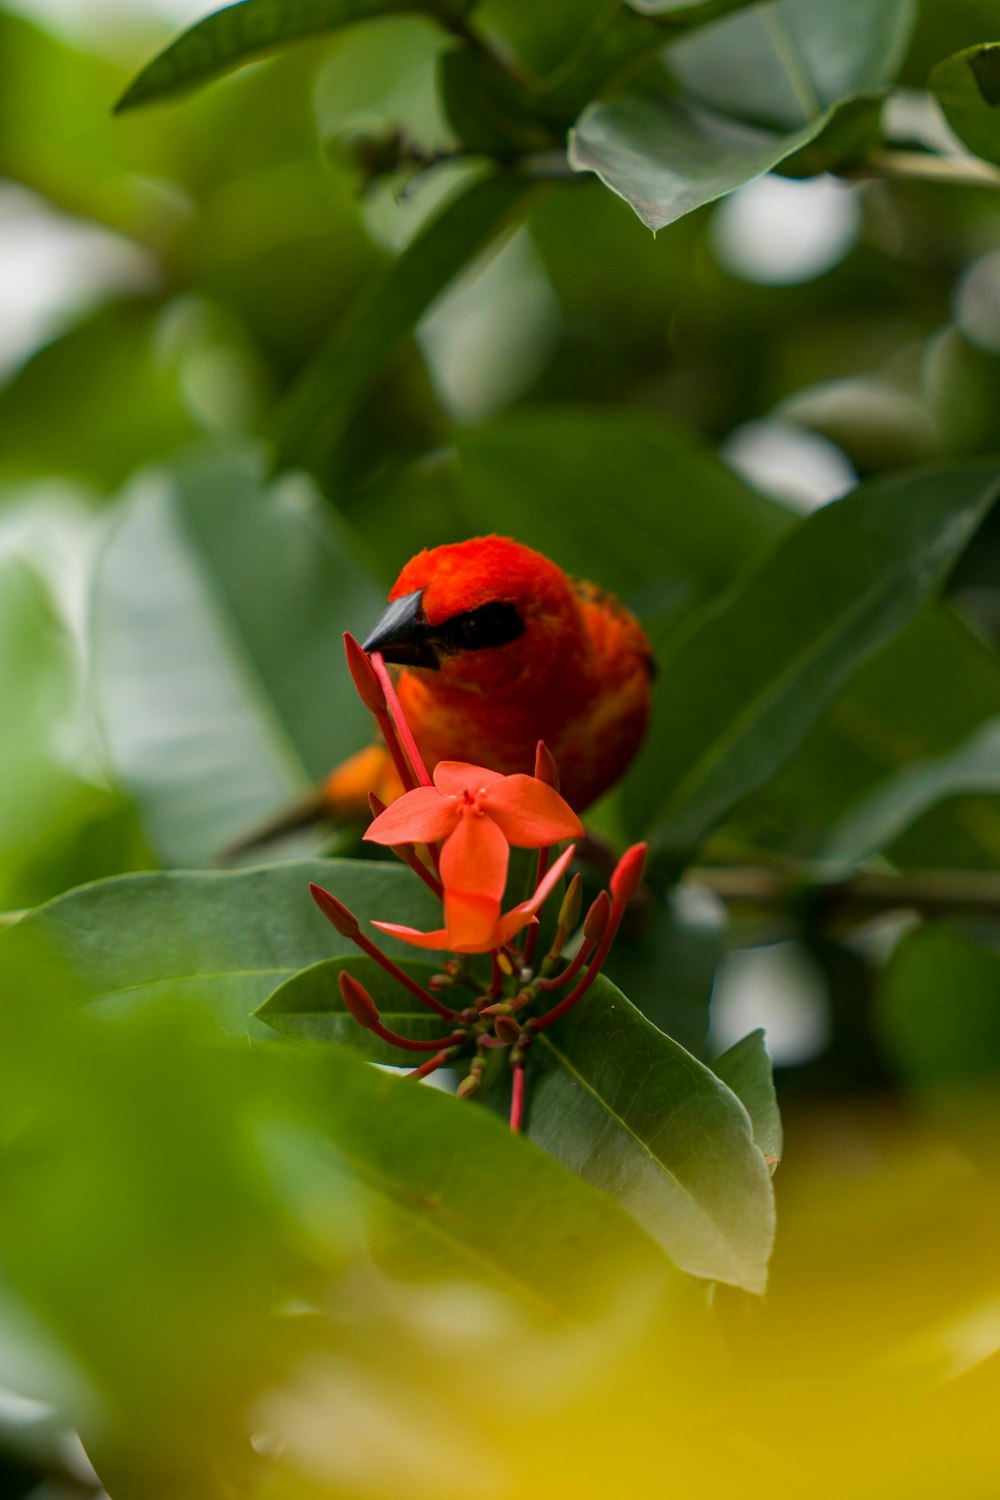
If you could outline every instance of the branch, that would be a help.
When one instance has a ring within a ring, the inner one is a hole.
[[[934,870],[923,870],[894,874],[863,872],[841,881],[813,881],[767,867],[694,867],[687,878],[710,889],[727,903],[782,908],[808,892],[827,910],[839,914],[852,907],[867,915],[910,908],[929,914],[969,911],[1000,912],[1000,875]]]

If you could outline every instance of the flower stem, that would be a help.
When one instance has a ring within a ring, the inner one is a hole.
[[[545,1029],[564,1015],[587,991],[606,959],[624,912],[624,903],[615,901],[612,906],[611,913],[601,937],[582,977],[570,992],[552,1009],[540,1017],[529,1020],[527,1026],[533,1034]]]
[[[448,1062],[453,1055],[456,1049],[451,1047],[442,1049],[406,1075],[407,1079],[423,1079]]]
[[[427,1051],[450,1050],[465,1038],[465,1032],[456,1032],[447,1037],[440,1037],[423,1041],[404,1037],[388,1028],[379,1020],[368,1023],[367,1028],[383,1040],[404,1050],[422,1052]]]
[[[523,946],[522,963],[524,967],[531,968],[538,939],[539,925],[534,923],[528,929]],[[548,869],[551,853],[551,847],[545,847],[538,850],[535,880],[535,888],[536,892]]]
[[[359,931],[351,939],[360,949],[415,997],[428,1006],[444,1019],[453,1020],[456,1012],[427,991],[408,975],[379,949],[372,941]]]
[[[415,739],[403,714],[392,679],[381,654],[376,652],[371,654],[370,659],[385,694],[395,731],[408,759],[418,783],[427,786],[433,784],[416,744]]]

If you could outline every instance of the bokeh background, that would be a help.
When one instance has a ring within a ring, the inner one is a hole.
[[[925,85],[936,61],[999,31],[992,0],[925,2],[882,128],[899,152],[939,152],[957,164],[947,182],[916,175],[767,176],[654,236],[593,177],[549,183],[520,223],[461,275],[309,442],[285,422],[314,362],[429,218],[482,169],[460,157],[435,89],[442,34],[419,17],[382,20],[294,49],[178,102],[116,117],[111,107],[140,63],[206,7],[197,0],[25,0],[0,15],[0,901],[5,923],[74,887],[128,871],[211,865],[220,851],[366,737],[338,660],[338,629],[365,630],[400,565],[419,547],[491,529],[511,533],[619,591],[664,642],[734,584],[800,518],[880,473],[996,452],[1000,403],[1000,193],[963,177],[962,152]],[[198,1006],[153,1006],[124,1031],[80,1019],[44,958],[24,958],[9,977],[1,1123],[12,1140],[43,1103],[58,1150],[15,1161],[5,1187],[2,1493],[52,1500],[101,1491],[76,1429],[113,1496],[599,1494],[658,1486],[666,1462],[701,1493],[768,1490],[778,1471],[822,1494],[995,1494],[995,1459],[986,1442],[1000,1346],[994,1089],[1000,1054],[997,858],[1000,847],[1000,528],[988,519],[936,600],[853,676],[780,771],[743,802],[701,855],[705,863],[808,873],[810,881],[776,903],[727,902],[697,878],[665,895],[612,974],[686,1045],[717,1051],[764,1025],[778,1076],[790,1150],[777,1181],[782,1230],[765,1306],[722,1295],[711,1335],[681,1294],[646,1293],[641,1250],[623,1240],[588,1267],[602,1288],[582,1332],[536,1325],[504,1291],[453,1268],[415,1284],[393,1212],[378,1217],[323,1139],[331,1089],[319,1063],[217,1059],[215,1033]],[[844,848],[879,871],[937,871],[981,880],[974,912],[830,909],[809,875]],[[372,144],[393,128],[437,168],[366,179]],[[350,1158],[365,1111],[391,1108],[360,1063],[338,1144]],[[596,824],[619,838],[628,818],[612,798]],[[722,1377],[712,1360],[720,1323],[734,1359]],[[668,1394],[681,1416],[660,1433]]]

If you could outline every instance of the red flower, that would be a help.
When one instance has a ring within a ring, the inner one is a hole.
[[[571,845],[553,864],[531,897],[501,916],[499,899],[490,929],[477,930],[477,936],[470,938],[461,926],[457,932],[450,926],[427,933],[402,925],[376,920],[371,925],[391,936],[420,948],[466,953],[487,952],[504,947],[525,927],[535,919],[536,914],[563,876],[575,852],[575,845]],[[448,903],[446,890],[446,923],[448,919]],[[459,906],[460,916],[464,917],[464,908]]]
[[[584,832],[576,814],[552,787],[529,775],[504,776],[484,768],[460,762],[441,761],[433,771],[433,786],[422,786],[404,794],[376,818],[365,833],[365,838],[388,846],[443,840],[439,872],[444,889],[445,927],[440,933],[422,934],[380,923],[384,929],[420,946],[446,948],[456,952],[485,952],[504,943],[533,918],[537,894],[501,919],[501,902],[507,879],[510,847],[541,848]],[[543,883],[546,896],[553,887],[547,878]],[[502,927],[506,935],[497,940]]]

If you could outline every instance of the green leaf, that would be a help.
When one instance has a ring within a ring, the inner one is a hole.
[[[341,636],[345,628],[361,634],[382,608],[383,596],[354,554],[350,537],[301,476],[263,490],[257,463],[244,456],[185,465],[172,476],[140,482],[123,508],[100,562],[93,611],[94,683],[112,766],[140,805],[151,845],[166,863],[202,864],[371,738],[370,718],[356,697],[343,664]]]
[[[320,1067],[334,1085],[323,1096],[322,1126],[359,1182],[389,1210],[389,1224],[377,1238],[380,1262],[410,1278],[420,1268],[488,1284],[546,1315],[592,1316],[609,1303],[608,1290],[618,1274],[670,1288],[670,1269],[659,1250],[628,1214],[473,1104],[381,1074],[339,1050]]]
[[[279,411],[277,423],[281,463],[299,463],[332,445],[349,419],[353,401],[374,378],[393,349],[407,335],[454,277],[524,213],[527,198],[539,186],[512,174],[498,174],[478,180],[445,208],[353,304],[352,308],[293,387]]]
[[[986,160],[1000,164],[1000,43],[992,42],[965,49],[939,64],[931,73],[931,86],[951,127],[970,150]]]
[[[574,575],[594,578],[621,595],[644,616],[676,618],[719,589],[793,523],[788,511],[749,488],[693,436],[657,415],[582,404],[517,411],[457,434],[457,499],[472,529],[494,528],[498,514],[516,537],[555,558]],[[567,524],[565,508],[552,505],[552,496],[562,496],[572,512],[572,525]]]
[[[876,996],[875,1025],[882,1044],[905,1081],[922,1088],[988,1083],[993,1087],[1000,1072],[1000,953],[995,932],[983,931],[983,941],[977,941],[977,928],[939,922],[922,925],[900,939]]]
[[[2,937],[3,944],[45,940],[80,978],[85,998],[128,1012],[148,1006],[167,993],[204,1006],[223,1029],[237,1035],[268,1036],[263,1023],[249,1019],[271,992],[297,971],[331,956],[355,955],[356,949],[323,918],[309,895],[309,882],[321,883],[347,901],[362,921],[377,917],[428,928],[441,910],[424,886],[402,866],[349,860],[310,860],[259,867],[239,872],[172,872],[122,876],[81,887],[36,910]]]
[[[979,463],[873,482],[808,517],[744,580],[700,619],[660,666],[672,689],[656,718],[626,790],[626,806],[636,827],[653,826],[661,853],[673,860],[686,858],[722,818],[787,759],[851,672],[902,628],[938,586],[995,501],[1000,487],[1000,472],[994,464]]]
[[[755,1142],[763,1154],[772,1175],[780,1161],[783,1149],[783,1130],[773,1080],[771,1059],[766,1049],[764,1031],[758,1029],[744,1037],[711,1063],[712,1070],[738,1097],[750,1116]]]
[[[670,21],[693,22],[700,25],[708,23],[728,13],[758,3],[758,0],[628,0],[628,4],[640,14],[657,17]]]
[[[324,960],[298,972],[279,986],[257,1010],[255,1015],[283,1035],[300,1039],[338,1043],[356,1048],[374,1062],[413,1067],[424,1059],[396,1048],[359,1026],[344,1005],[338,985],[338,975],[344,970],[357,978],[371,995],[386,1027],[413,1040],[427,1040],[448,1034],[448,1022],[420,1002],[370,959],[359,956]],[[406,960],[401,967],[425,988],[431,976],[440,971],[440,966]],[[466,1003],[464,993],[459,1008]],[[448,1003],[448,994],[441,996]]]
[[[459,19],[468,9],[468,0],[238,0],[195,23],[140,71],[120,99],[115,109],[122,111],[182,94],[261,56],[271,54],[295,42],[362,21],[403,13],[421,13],[447,21]]]
[[[443,54],[439,63],[439,78],[442,102],[451,125],[463,146],[470,151],[494,155],[501,159],[553,147],[555,139],[539,116],[533,97],[513,76],[489,57],[467,49],[450,49]]]
[[[609,188],[625,199],[653,232],[777,166],[826,131],[841,105],[857,96],[877,92],[890,82],[904,50],[914,16],[913,0],[845,0],[832,7],[823,0],[780,0],[719,22],[675,43],[666,54],[667,65],[682,89],[680,95],[624,97],[590,105],[571,136],[570,161],[575,170],[593,170]]]
[[[673,44],[665,61],[687,96],[731,118],[775,132],[793,132],[822,118],[832,107],[854,95],[877,92],[891,83],[903,58],[916,14],[915,0],[839,0],[832,6],[825,0],[780,0],[760,5]]]
[[[822,857],[838,866],[850,867],[888,846],[929,809],[948,798],[981,794],[1000,794],[1000,720],[990,720],[952,751],[907,765],[883,783],[834,826]]]
[[[957,745],[975,735],[985,721],[1000,717],[1000,670],[996,657],[947,606],[929,602],[901,632],[867,661],[823,714],[787,765],[739,809],[737,827],[752,844],[778,850],[797,859],[823,859],[833,830],[846,821],[865,799],[885,791],[893,774],[918,759],[935,760],[954,754]],[[912,867],[945,866],[992,868],[1000,855],[1000,842],[992,819],[980,816],[958,819],[958,808],[931,814],[896,840],[892,858]]]
[[[575,171],[593,171],[607,187],[627,201],[645,225],[655,233],[681,217],[761,175],[808,142],[827,121],[828,115],[791,133],[779,136],[725,117],[688,100],[651,96],[622,98],[589,106],[570,135],[569,161]]]
[[[577,1008],[534,1040],[528,1061],[526,1130],[530,1137],[564,1164],[618,1200],[663,1247],[676,1265],[692,1274],[763,1292],[774,1229],[774,1207],[767,1167],[753,1140],[747,1110],[715,1074],[646,1020],[608,979],[599,978]],[[499,1114],[509,1108],[509,1071],[501,1060],[489,1075],[485,1098]]]

